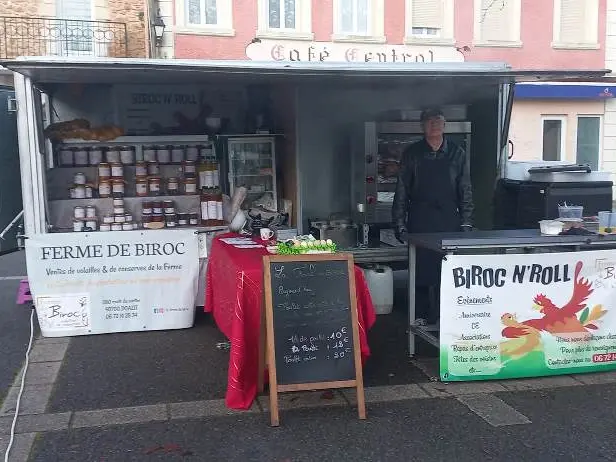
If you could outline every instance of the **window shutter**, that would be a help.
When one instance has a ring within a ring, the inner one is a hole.
[[[586,5],[587,0],[561,0],[560,31],[559,41],[562,43],[585,43]]]
[[[482,0],[481,4],[480,19],[481,41],[486,42],[504,42],[513,40],[512,39],[513,4],[512,0]]]
[[[412,18],[412,28],[430,28],[441,29],[443,21],[443,0],[412,0],[411,10]]]

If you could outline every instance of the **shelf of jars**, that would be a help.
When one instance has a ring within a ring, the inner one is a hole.
[[[222,214],[222,194],[219,185],[219,166],[213,145],[195,144],[205,142],[208,137],[164,137],[166,143],[173,139],[179,142],[192,141],[194,145],[149,145],[155,137],[124,137],[111,143],[69,140],[56,148],[56,164],[60,167],[47,170],[47,195],[49,199],[49,221],[54,232],[79,231],[123,231],[139,229],[181,228],[189,227],[199,230],[217,229],[225,225]],[[134,143],[130,145],[122,144],[130,139]],[[72,143],[80,146],[72,148],[66,147]]]

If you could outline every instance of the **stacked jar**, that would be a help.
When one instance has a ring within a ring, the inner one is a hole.
[[[93,193],[92,186],[88,182],[85,173],[78,172],[73,175],[73,184],[69,190],[69,197],[72,199],[85,199],[93,197]]]
[[[79,206],[74,207],[73,227],[73,231],[78,232],[87,232],[96,231],[98,226],[97,212],[94,206],[89,205],[85,207]]]

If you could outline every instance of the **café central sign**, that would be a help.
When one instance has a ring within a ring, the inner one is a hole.
[[[464,62],[464,55],[452,46],[420,46],[326,42],[312,42],[259,39],[260,40],[249,44],[246,49],[246,56],[253,61],[306,62],[387,63],[418,63],[451,62]]]

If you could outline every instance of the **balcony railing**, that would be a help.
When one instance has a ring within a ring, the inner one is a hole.
[[[11,59],[20,56],[84,56],[107,57],[127,57],[127,29],[124,23],[101,21],[94,21],[48,18],[14,17],[0,16],[0,59]]]

